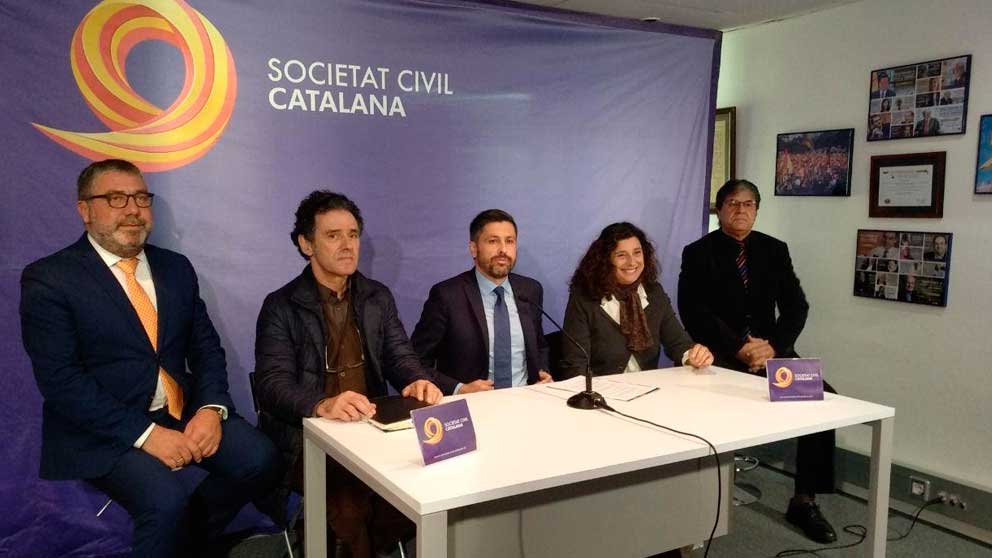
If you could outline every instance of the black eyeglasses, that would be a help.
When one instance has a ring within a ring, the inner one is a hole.
[[[142,208],[147,208],[152,206],[153,201],[155,194],[151,193],[143,192],[134,194],[114,193],[99,195],[94,195],[82,199],[88,201],[100,198],[105,199],[110,207],[119,209],[126,207],[132,197],[137,207]]]
[[[748,210],[754,210],[757,206],[757,202],[754,200],[739,201],[737,200],[727,200],[724,204],[735,210],[741,208]]]

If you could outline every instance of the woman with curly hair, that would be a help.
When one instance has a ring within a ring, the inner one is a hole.
[[[592,373],[598,375],[632,372],[657,368],[661,347],[672,361],[697,368],[709,366],[714,361],[711,352],[704,346],[693,342],[677,319],[669,299],[658,280],[659,270],[654,247],[640,228],[627,221],[608,225],[589,248],[579,264],[570,282],[570,294],[564,318],[564,330],[588,351]],[[588,359],[572,343],[562,343],[561,369],[569,376],[584,374]]]

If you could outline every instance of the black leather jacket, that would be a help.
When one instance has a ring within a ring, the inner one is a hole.
[[[256,393],[260,409],[259,426],[273,441],[284,455],[290,474],[302,451],[302,417],[311,417],[315,406],[324,397],[325,353],[326,337],[317,284],[311,269],[308,265],[298,277],[265,298],[257,322],[255,348],[256,370]],[[349,286],[364,350],[368,393],[369,398],[387,394],[387,382],[398,391],[419,378],[436,382],[436,371],[423,366],[411,345],[398,315],[392,294],[387,287],[356,272],[350,278]]]

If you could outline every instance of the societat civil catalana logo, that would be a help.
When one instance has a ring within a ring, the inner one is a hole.
[[[424,422],[423,426],[424,436],[423,443],[430,445],[436,445],[443,439],[443,429],[441,421],[434,417],[430,417]]]
[[[90,160],[120,158],[130,160],[145,171],[158,172],[182,167],[203,156],[221,137],[232,114],[237,92],[237,79],[234,59],[222,36],[209,20],[182,0],[103,0],[88,13],[76,28],[70,47],[71,68],[79,91],[95,116],[107,126],[108,130],[91,132],[62,130],[36,123],[31,124],[58,144]],[[172,104],[164,108],[155,105],[137,93],[128,80],[125,69],[128,55],[137,44],[153,40],[167,43],[178,49],[183,58],[185,73],[182,90]]]
[[[793,372],[788,368],[783,366],[777,369],[774,375],[775,380],[774,385],[779,388],[786,388],[792,385],[794,378]]]

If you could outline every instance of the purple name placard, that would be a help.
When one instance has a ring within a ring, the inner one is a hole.
[[[460,399],[453,402],[410,411],[425,465],[430,464],[476,450],[476,436],[471,416],[465,399]]]
[[[791,359],[769,359],[766,363],[766,367],[770,398],[772,402],[787,401],[823,400],[822,364],[820,358],[795,358]]]

